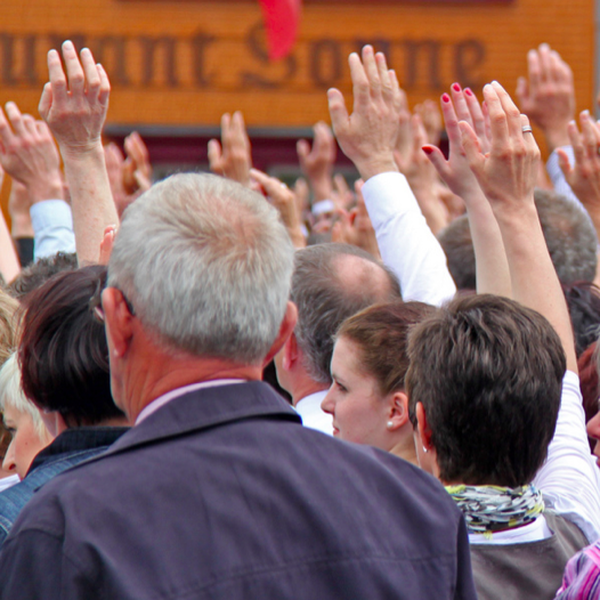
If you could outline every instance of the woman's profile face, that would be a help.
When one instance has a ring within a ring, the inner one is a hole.
[[[29,413],[25,412],[21,412],[12,407],[7,402],[3,412],[3,418],[6,428],[10,433],[12,438],[7,450],[3,463],[3,469],[13,474],[16,473],[23,480],[34,458],[48,443],[41,440],[35,428],[33,420]]]
[[[384,442],[389,405],[385,398],[380,394],[376,379],[372,376],[364,373],[361,363],[360,347],[353,341],[342,336],[337,341],[334,347],[331,365],[331,371],[333,382],[320,408],[333,416],[334,436],[344,440],[363,444],[367,444],[386,449]]]

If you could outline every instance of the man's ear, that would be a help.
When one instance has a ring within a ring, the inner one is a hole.
[[[133,321],[135,317],[131,314],[126,301],[121,291],[116,288],[108,287],[102,293],[102,306],[110,352],[115,357],[122,357],[126,352],[129,347],[131,339],[133,335]]]
[[[285,314],[280,326],[279,332],[263,362],[263,367],[267,365],[280,350],[292,335],[297,322],[298,314],[296,305],[292,302],[288,301]]]
[[[390,395],[388,412],[387,429],[390,431],[394,431],[405,425],[409,421],[408,412],[408,396],[403,392],[395,392]]]

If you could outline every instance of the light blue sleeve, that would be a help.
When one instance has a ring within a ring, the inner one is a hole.
[[[70,206],[64,200],[46,200],[32,205],[30,212],[34,235],[34,260],[36,261],[41,258],[51,256],[59,252],[71,253],[76,251],[72,217]]]

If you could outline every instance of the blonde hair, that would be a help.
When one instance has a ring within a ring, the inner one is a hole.
[[[21,374],[17,359],[17,354],[13,352],[0,369],[0,410],[4,411],[7,405],[19,412],[28,414],[31,418],[33,422],[35,431],[42,442],[50,442],[52,439],[41,417],[38,409],[31,401],[27,399],[22,390],[21,381]]]
[[[17,342],[18,322],[18,311],[20,306],[18,302],[4,291],[0,289],[0,366],[2,366],[14,351]]]

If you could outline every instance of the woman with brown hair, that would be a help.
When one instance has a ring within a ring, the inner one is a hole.
[[[346,320],[341,326],[337,334],[331,365],[332,385],[322,404],[322,409],[333,416],[334,436],[347,441],[372,445],[392,453],[413,463],[417,463],[413,437],[413,429],[408,417],[408,402],[404,381],[408,365],[406,346],[409,328],[434,312],[436,308],[420,302],[393,302],[369,307]]]

